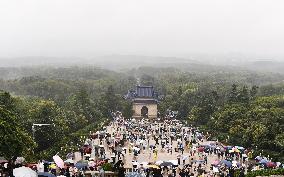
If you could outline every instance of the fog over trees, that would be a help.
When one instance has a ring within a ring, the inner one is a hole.
[[[42,1],[34,0],[20,1],[0,1],[0,127],[0,155],[8,159],[15,155],[24,156],[30,161],[41,159],[50,160],[57,152],[62,156],[71,151],[77,151],[80,144],[84,144],[82,136],[86,136],[91,132],[109,123],[113,111],[121,111],[126,118],[131,118],[133,113],[131,102],[125,99],[125,94],[138,84],[152,86],[156,89],[160,97],[158,106],[159,118],[166,116],[169,109],[177,112],[178,119],[198,127],[209,134],[211,139],[256,150],[254,156],[260,152],[278,161],[284,161],[284,40],[283,1],[245,0],[232,1],[228,0],[181,1],[165,0],[122,0],[98,1],[56,0]],[[48,123],[54,127],[39,127],[35,135],[32,127],[33,123]]]

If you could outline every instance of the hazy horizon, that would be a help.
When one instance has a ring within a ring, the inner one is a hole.
[[[198,60],[202,60],[200,56],[212,56],[217,61],[219,56],[225,56],[222,60],[226,60],[226,56],[233,58],[246,60],[246,58],[259,59],[279,60],[283,61],[284,55],[284,22],[282,18],[284,14],[283,7],[284,1],[253,0],[249,1],[243,0],[234,1],[230,0],[218,0],[214,1],[208,0],[194,1],[182,0],[178,1],[168,0],[147,0],[143,1],[133,0],[120,0],[99,1],[87,0],[83,1],[75,0],[54,0],[44,1],[30,0],[24,1],[16,0],[0,1],[0,21],[1,25],[0,34],[0,59],[6,58],[34,56],[68,58],[94,58],[99,56],[118,55],[132,55],[174,57],[179,57]]]

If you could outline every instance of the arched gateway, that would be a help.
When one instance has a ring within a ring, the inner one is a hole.
[[[143,106],[141,110],[141,116],[144,117],[148,117],[148,108],[145,106]]]
[[[133,114],[133,118],[151,118],[149,119],[157,118],[157,105],[158,101],[157,100],[158,96],[156,92],[154,90],[153,86],[136,86],[136,90],[135,91],[131,90],[129,90],[127,95],[126,96],[129,100],[130,98],[132,102]]]

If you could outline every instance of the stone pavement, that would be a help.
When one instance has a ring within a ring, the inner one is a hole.
[[[194,158],[194,160],[199,160],[200,158],[196,152],[195,156],[191,157],[188,149],[186,147],[183,155],[180,153],[173,150],[172,154],[167,152],[163,152],[160,144],[158,147],[158,151],[157,160],[155,161],[160,161],[177,160],[177,156],[180,155],[182,156],[181,158],[181,165],[182,163],[182,158],[187,155],[187,161],[186,159],[185,164],[189,164],[189,159]],[[138,156],[137,161],[138,163],[145,162],[154,162],[154,157],[153,153],[150,152],[149,148],[146,148],[146,150],[141,152]],[[134,159],[133,152],[129,154],[129,147],[127,142],[124,147],[127,148],[127,152],[123,161],[125,165],[123,165],[127,168],[132,168],[132,162]],[[210,170],[209,169],[210,165],[213,161],[218,159],[217,155],[209,155],[207,156],[208,160],[208,165],[206,165],[206,169]],[[116,131],[117,126],[111,127],[113,126],[106,126],[106,131],[111,134],[115,132],[116,133],[115,129]],[[111,159],[111,153],[108,149],[106,142],[104,142],[104,146],[106,150],[106,157],[110,159]],[[154,139],[152,138],[151,137],[149,145],[154,145],[155,143]],[[203,139],[203,142],[200,142],[201,146],[203,144],[207,144],[211,143]],[[173,141],[173,143],[172,148],[177,147],[177,141]],[[93,144],[95,145],[99,145],[99,139],[96,139]],[[120,126],[121,130],[122,129],[126,128],[124,126]]]

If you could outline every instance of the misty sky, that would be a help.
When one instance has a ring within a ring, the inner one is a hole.
[[[269,56],[284,57],[284,0],[278,0],[153,0],[0,0],[0,57],[19,57],[23,56],[92,57],[98,55],[123,54],[171,56],[185,56],[195,53],[213,54],[218,53],[237,53]]]

